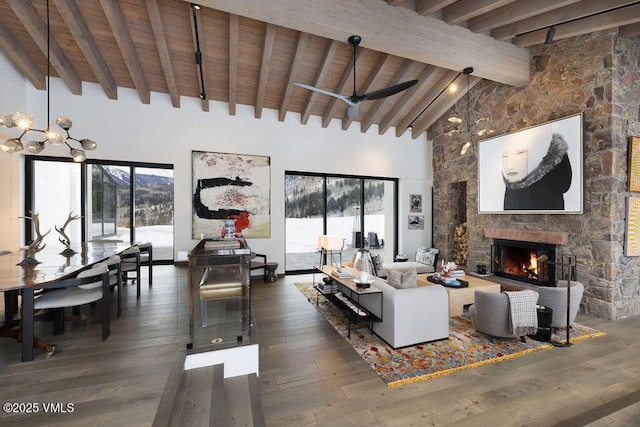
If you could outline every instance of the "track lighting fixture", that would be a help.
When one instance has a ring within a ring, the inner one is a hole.
[[[200,40],[198,27],[198,23],[196,11],[200,11],[200,5],[195,4],[191,3],[192,10],[193,16],[193,21],[195,37],[196,48],[195,57],[196,63],[198,66],[200,85],[201,90],[199,96],[200,99],[205,100],[206,98],[205,84],[204,80],[203,65],[202,53],[200,49]]]
[[[555,26],[554,28],[553,26],[548,29],[545,41],[545,44],[550,44],[554,41],[553,40],[555,33]]]

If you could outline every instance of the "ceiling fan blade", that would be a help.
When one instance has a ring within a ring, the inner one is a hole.
[[[356,120],[358,116],[359,110],[359,103],[353,103],[349,105],[347,112],[347,116],[352,120]]]
[[[367,93],[358,97],[358,100],[373,100],[382,98],[390,96],[407,89],[416,84],[419,80],[415,79],[413,80],[397,84],[392,86]]]
[[[337,98],[338,98],[350,105],[354,104],[353,103],[348,96],[346,96],[338,94],[321,89],[308,85],[294,82],[293,85],[313,91],[319,93]]]

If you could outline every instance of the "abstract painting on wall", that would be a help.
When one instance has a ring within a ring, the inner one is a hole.
[[[629,159],[628,166],[628,184],[630,192],[640,192],[640,137],[629,137],[629,146],[628,155]]]
[[[202,236],[206,238],[219,238],[224,227],[224,220],[232,219],[236,220],[236,231],[246,238],[261,238],[270,237],[270,157],[266,156],[211,152],[192,151],[192,239],[198,239]]]
[[[628,197],[627,202],[627,225],[625,247],[625,255],[630,256],[640,256],[640,197]]]

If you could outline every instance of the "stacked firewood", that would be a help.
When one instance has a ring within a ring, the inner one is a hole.
[[[453,259],[456,264],[461,265],[466,265],[468,252],[468,240],[467,227],[466,222],[454,228],[453,253]]]

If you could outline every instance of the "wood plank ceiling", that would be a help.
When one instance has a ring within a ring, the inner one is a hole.
[[[346,116],[347,104],[335,98],[296,87],[292,82],[309,84],[331,92],[349,95],[353,92],[353,51],[346,38],[353,33],[363,37],[356,56],[356,92],[360,94],[412,79],[420,81],[409,90],[384,99],[362,103],[357,120],[363,133],[376,126],[381,135],[393,128],[399,137],[411,128],[413,138],[419,137],[467,91],[466,76],[459,74],[467,65],[474,68],[471,87],[483,78],[517,86],[526,84],[529,77],[528,47],[544,43],[550,27],[555,28],[554,41],[612,28],[625,38],[640,36],[640,1],[600,0],[326,0],[306,2],[286,0],[201,0],[199,10],[186,0],[50,0],[50,76],[61,78],[72,94],[82,94],[82,82],[99,83],[108,99],[117,99],[119,87],[135,89],[143,105],[151,102],[150,92],[167,94],[173,106],[180,109],[181,97],[201,98],[202,109],[209,112],[209,100],[227,102],[229,114],[236,115],[237,104],[253,106],[256,118],[260,118],[265,108],[278,111],[278,120],[283,121],[288,113],[296,113],[304,125],[312,115],[320,118],[323,128],[336,118],[346,130],[354,122]],[[47,0],[0,0],[0,49],[37,89],[45,90],[47,71]],[[456,79],[461,90],[453,93],[444,89]]]

